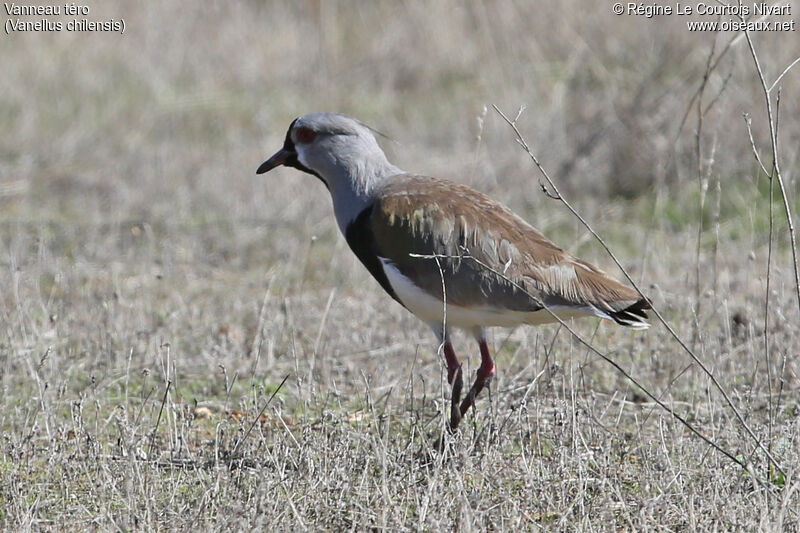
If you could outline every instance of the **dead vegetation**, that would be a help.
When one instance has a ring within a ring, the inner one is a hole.
[[[0,528],[5,529],[509,530],[799,530],[798,306],[788,231],[779,189],[766,177],[773,160],[764,98],[746,38],[691,34],[680,17],[615,17],[608,6],[576,1],[554,3],[226,2],[189,9],[181,2],[91,5],[93,16],[126,19],[126,34],[4,34],[0,87],[0,295]],[[392,138],[382,141],[399,167],[469,183],[503,201],[567,249],[613,271],[613,262],[564,207],[541,193],[539,175],[491,104],[509,112],[527,105],[518,127],[561,190],[600,234],[680,336],[723,384],[737,410],[783,471],[770,464],[708,378],[660,324],[639,334],[589,320],[572,326],[697,429],[752,468],[749,473],[712,449],[559,326],[493,331],[498,373],[492,388],[443,455],[432,452],[447,412],[443,365],[427,329],[381,293],[338,236],[324,186],[291,170],[256,178],[255,167],[278,146],[290,119],[313,110],[338,110],[361,118]],[[779,117],[781,170],[790,209],[798,209],[796,182],[800,157],[800,69],[783,76]],[[797,55],[795,34],[752,34],[766,80],[775,80]],[[747,113],[765,172],[755,159],[742,113]]]

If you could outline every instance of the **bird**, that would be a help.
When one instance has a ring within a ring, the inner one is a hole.
[[[351,250],[390,297],[433,329],[445,359],[450,395],[449,429],[455,431],[481,391],[487,387],[495,373],[495,365],[487,343],[487,327],[509,327],[544,324],[586,316],[597,317],[634,329],[649,328],[647,310],[652,308],[649,299],[593,265],[568,253],[508,208],[478,190],[453,181],[406,172],[388,161],[376,138],[376,131],[360,121],[339,113],[323,112],[302,115],[291,122],[282,147],[256,169],[260,175],[280,166],[290,167],[319,178],[330,192],[336,221]],[[477,341],[481,359],[473,384],[463,399],[463,371],[450,339],[453,328],[468,331]]]

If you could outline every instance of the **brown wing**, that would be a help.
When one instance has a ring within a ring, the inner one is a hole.
[[[505,207],[472,188],[451,182],[427,177],[405,175],[396,177],[382,192],[380,201],[373,207],[369,222],[376,254],[389,260],[406,276],[427,292],[441,297],[443,275],[448,303],[466,307],[489,306],[519,311],[532,311],[555,306],[584,307],[595,309],[626,325],[646,317],[643,310],[650,307],[635,291],[619,282],[592,265],[573,256],[556,246],[541,233]],[[613,316],[627,310],[633,313],[633,317]]]

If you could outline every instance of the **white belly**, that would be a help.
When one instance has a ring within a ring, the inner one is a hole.
[[[543,310],[533,312],[517,311],[495,307],[490,305],[469,307],[448,304],[445,312],[443,301],[419,288],[412,280],[405,276],[387,259],[380,258],[385,273],[393,290],[402,303],[415,315],[429,324],[441,324],[446,322],[447,326],[466,329],[478,327],[514,327],[521,324],[543,324],[557,321],[550,312]],[[560,306],[550,309],[563,319],[594,314],[589,308],[569,308]]]

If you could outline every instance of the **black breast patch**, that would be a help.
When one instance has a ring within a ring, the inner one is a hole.
[[[347,226],[345,236],[348,244],[357,257],[390,296],[399,303],[403,304],[394,291],[385,273],[377,252],[378,247],[369,223],[374,206],[370,206],[365,209]]]

